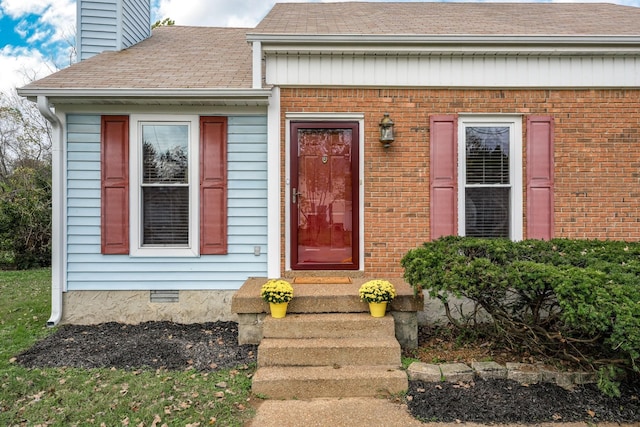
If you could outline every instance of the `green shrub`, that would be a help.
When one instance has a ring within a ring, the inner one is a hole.
[[[50,168],[45,164],[38,164],[37,167],[19,167],[12,171],[11,175],[0,182],[0,262],[12,263],[20,270],[34,268],[51,266],[51,201]]]
[[[418,291],[424,289],[433,297],[440,299],[451,322],[455,325],[460,323],[450,315],[449,296],[466,297],[482,308],[491,320],[496,332],[514,348],[553,357],[566,359],[594,369],[624,368],[639,371],[640,349],[640,243],[587,240],[556,239],[549,241],[529,240],[514,242],[504,239],[483,239],[450,236],[426,243],[421,247],[409,251],[402,259],[406,280]]]

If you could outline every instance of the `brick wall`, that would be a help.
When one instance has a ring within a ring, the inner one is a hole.
[[[502,113],[523,115],[523,155],[526,154],[526,115],[552,115],[555,119],[555,237],[593,239],[640,240],[640,90],[487,90],[403,89],[343,89],[285,88],[281,90],[282,127],[286,112],[356,112],[365,114],[365,145],[364,248],[365,271],[367,275],[401,276],[402,272],[399,261],[406,252],[427,240],[430,233],[429,200],[429,116],[434,114],[471,113]],[[386,111],[395,122],[396,140],[386,151],[378,140],[378,123]],[[283,130],[282,150],[285,145]],[[526,239],[526,217],[524,225]]]

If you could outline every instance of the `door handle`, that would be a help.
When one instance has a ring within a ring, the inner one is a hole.
[[[293,188],[292,193],[292,203],[295,204],[297,203],[297,199],[300,194],[297,190],[297,188]]]

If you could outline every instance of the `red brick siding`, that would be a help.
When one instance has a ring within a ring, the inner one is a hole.
[[[405,253],[428,239],[430,234],[429,201],[429,115],[475,113],[523,114],[523,156],[526,152],[526,115],[549,115],[555,118],[555,237],[627,240],[640,241],[640,90],[483,90],[409,89],[344,89],[282,88],[281,95],[282,127],[286,112],[356,112],[365,114],[364,252],[365,270],[368,275],[400,276],[403,272],[398,262]],[[396,140],[386,151],[378,140],[378,123],[387,111],[395,122]],[[283,129],[282,150],[285,146]],[[523,181],[523,198],[526,186]]]

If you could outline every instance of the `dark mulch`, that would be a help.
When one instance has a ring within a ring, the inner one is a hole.
[[[116,323],[108,323],[91,326],[67,325],[61,326],[54,334],[39,342],[16,358],[18,362],[28,367],[60,367],[137,369],[142,368],[181,370],[192,368],[198,370],[212,370],[231,367],[255,362],[257,353],[255,345],[237,345],[238,328],[236,322],[221,322],[197,324],[179,324],[168,322],[148,322],[136,325],[127,325]]]
[[[621,385],[621,398],[610,398],[605,396],[592,384],[581,386],[569,391],[552,384],[542,383],[525,386],[511,380],[480,380],[470,383],[427,383],[420,381],[411,381],[407,402],[412,415],[424,421],[496,423],[583,422],[616,422],[629,423],[640,422],[640,383]]]
[[[163,368],[173,370],[195,369],[205,371],[234,367],[256,362],[257,348],[252,345],[238,346],[237,341],[237,323],[221,322],[185,325],[168,322],[149,322],[138,325],[111,323],[92,326],[62,326],[54,333],[17,357],[17,361],[26,367],[70,367],[89,368],[156,369]],[[621,398],[609,398],[600,393],[594,385],[582,386],[570,391],[548,384],[523,386],[511,381],[501,380],[479,381],[469,384],[411,382],[407,398],[410,411],[415,417],[424,421],[495,423],[528,423],[561,421],[614,422],[640,423],[640,383],[636,375],[634,383],[623,385]]]

